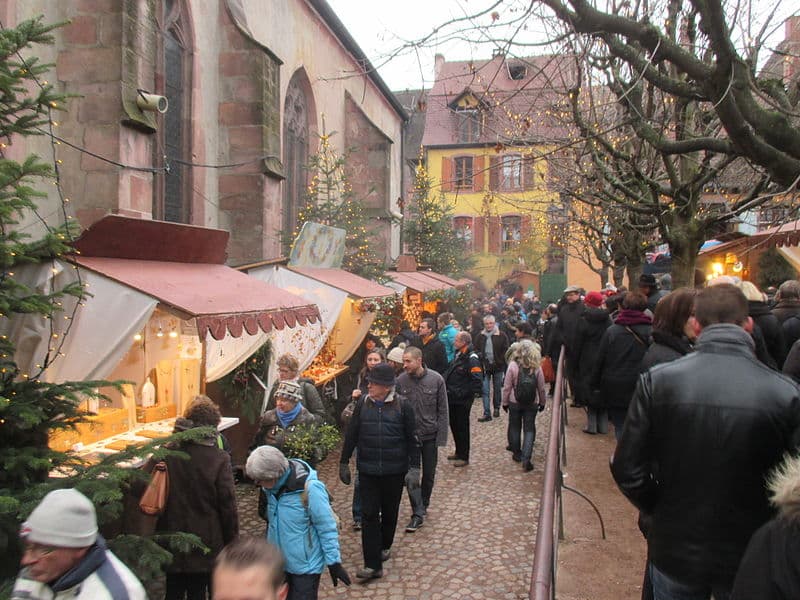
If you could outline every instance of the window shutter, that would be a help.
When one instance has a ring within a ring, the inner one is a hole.
[[[473,243],[474,251],[478,253],[484,253],[484,241],[485,237],[484,233],[485,225],[485,218],[481,216],[475,216],[473,220]]]
[[[532,216],[524,213],[521,217],[521,226],[520,230],[521,234],[521,239],[523,243],[526,241],[531,234],[532,224]]]
[[[536,188],[536,183],[535,179],[536,173],[534,157],[526,156],[523,159],[523,170],[522,174],[523,180],[523,186],[525,190],[530,190]]]
[[[502,249],[501,246],[501,221],[500,217],[494,216],[490,216],[488,219],[488,236],[489,244],[488,251],[492,254],[500,254]]]
[[[473,159],[473,192],[482,192],[484,187],[484,156],[475,156]]]
[[[500,172],[501,162],[501,157],[496,156],[492,156],[490,159],[490,170],[489,187],[491,191],[499,191]]]
[[[442,191],[449,192],[453,190],[453,162],[451,158],[445,157],[442,158],[441,173],[441,187]]]

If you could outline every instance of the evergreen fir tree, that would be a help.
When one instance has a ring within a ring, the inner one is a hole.
[[[110,456],[97,464],[89,464],[70,452],[60,452],[47,447],[50,432],[73,425],[87,418],[81,404],[89,397],[105,397],[96,389],[122,383],[95,381],[49,383],[39,378],[52,360],[62,360],[58,335],[53,334],[48,355],[33,373],[22,372],[16,362],[14,341],[0,335],[0,557],[0,598],[7,591],[19,567],[20,549],[18,538],[19,525],[45,494],[55,488],[76,487],[94,502],[101,527],[120,518],[130,479],[143,476],[137,469],[123,468],[120,463],[153,451],[157,457],[175,452],[155,446],[164,440]],[[46,196],[33,186],[58,174],[53,165],[32,154],[19,163],[7,157],[7,147],[26,136],[47,134],[53,125],[53,110],[61,110],[66,99],[42,78],[52,65],[40,63],[35,57],[22,57],[34,44],[53,44],[52,31],[59,25],[47,25],[39,18],[0,31],[0,225],[0,317],[10,320],[21,315],[38,315],[50,321],[72,318],[63,311],[68,297],[88,302],[79,278],[75,283],[44,293],[15,279],[15,271],[25,265],[50,264],[70,251],[75,232],[62,199],[63,226],[50,226],[37,212],[36,199]],[[181,534],[167,538],[118,537],[110,544],[143,577],[156,575],[172,555],[156,542],[172,549],[187,549],[201,544],[197,537]],[[35,240],[17,228],[22,217],[33,212],[46,227],[45,235]],[[196,439],[202,433],[198,430],[177,435],[176,439]]]
[[[442,191],[435,193],[432,188],[432,182],[424,166],[419,166],[416,171],[413,200],[409,208],[409,216],[405,225],[404,232],[406,243],[415,257],[418,264],[426,266],[439,273],[455,275],[462,275],[474,262],[466,250],[465,241],[459,237],[453,227],[452,218],[453,210]]]
[[[342,267],[345,270],[373,280],[382,275],[385,270],[383,259],[378,256],[371,242],[375,235],[370,226],[367,212],[363,201],[355,197],[346,171],[347,153],[340,155],[331,143],[331,135],[323,134],[319,136],[319,151],[309,158],[308,167],[311,178],[304,205],[298,213],[298,228],[285,243],[291,244],[305,222],[315,222],[346,230],[345,250]]]

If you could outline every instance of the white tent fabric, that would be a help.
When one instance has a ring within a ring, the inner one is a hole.
[[[358,312],[358,301],[348,298],[334,328],[332,344],[336,354],[336,362],[343,363],[352,357],[368,332],[376,316],[376,312]]]
[[[319,308],[321,320],[303,327],[290,328],[286,327],[282,330],[273,329],[268,335],[272,347],[268,386],[272,385],[277,373],[276,358],[285,353],[290,353],[298,358],[301,370],[305,369],[314,359],[325,343],[342,310],[348,293],[285,268],[273,266],[266,266],[249,270],[248,274],[260,280],[305,298],[315,303]]]
[[[776,248],[780,254],[791,264],[794,269],[800,272],[800,246],[780,246]]]
[[[206,337],[206,381],[210,382],[219,379],[230,372],[249,357],[265,343],[270,336],[259,329],[256,334],[250,335],[244,330],[239,338],[233,338],[228,330],[223,340],[216,340],[210,335]]]
[[[154,298],[95,273],[81,269],[80,278],[90,295],[77,309],[60,351],[65,356],[58,356],[41,375],[42,380],[54,383],[99,379],[107,377],[130,348],[134,335],[142,329],[155,309],[157,302]],[[22,374],[36,374],[50,347],[63,336],[69,321],[63,317],[72,315],[77,299],[66,295],[62,301],[63,311],[54,315],[52,323],[38,314],[18,314],[0,321],[0,333],[8,336],[16,345],[15,359]],[[15,279],[45,293],[59,289],[78,280],[78,268],[64,262],[56,261],[50,264],[25,265],[15,271]]]

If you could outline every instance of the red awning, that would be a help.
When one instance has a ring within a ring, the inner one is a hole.
[[[430,271],[422,271],[423,274],[429,277],[433,278],[446,284],[451,287],[457,287],[460,285],[459,281],[442,274],[436,272]]]
[[[433,277],[429,277],[427,272],[413,271],[415,272],[403,272],[387,271],[385,275],[400,284],[416,292],[425,292],[448,289],[453,286]]]
[[[369,298],[390,296],[396,293],[395,290],[341,269],[331,268],[303,267],[288,267],[293,271],[341,290],[357,298]]]
[[[223,339],[227,331],[234,337],[240,337],[243,330],[253,335],[259,328],[266,333],[274,327],[279,330],[287,326],[304,325],[316,322],[320,315],[318,307],[303,298],[263,282],[222,264],[171,262],[148,260],[79,256],[69,257],[77,264],[154,297],[167,306],[196,319],[199,337],[203,340],[208,332],[217,340]]]

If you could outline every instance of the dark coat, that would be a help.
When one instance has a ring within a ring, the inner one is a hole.
[[[790,350],[783,367],[783,373],[784,373],[790,376],[800,384],[800,340],[796,341]]]
[[[768,306],[765,302],[753,301],[748,301],[749,309],[749,314],[753,319],[754,322],[762,332],[767,351],[772,358],[779,371],[785,359],[786,351],[782,328],[778,319],[770,310]]]
[[[277,448],[283,450],[287,430],[299,425],[310,425],[320,421],[316,416],[312,414],[303,406],[295,419],[285,429],[281,424],[277,414],[277,410],[273,409],[268,411],[262,415],[260,427],[255,437],[254,446],[269,445]]]
[[[380,407],[368,396],[358,401],[346,432],[340,463],[347,464],[356,448],[358,449],[357,468],[359,472],[374,476],[405,474],[410,467],[419,468],[420,462],[420,452],[419,441],[416,434],[416,422],[413,408],[410,402],[393,392]]]
[[[575,354],[577,358],[578,379],[579,383],[578,398],[579,403],[587,403],[590,391],[590,381],[595,369],[598,358],[600,343],[604,333],[612,323],[606,309],[587,307],[577,324]]]
[[[782,324],[791,316],[796,315],[800,316],[800,300],[796,299],[785,299],[780,301],[772,307],[772,312],[777,318]]]
[[[793,315],[788,317],[783,321],[781,326],[784,340],[784,345],[787,355],[797,339],[800,339],[800,315]]]
[[[692,346],[688,339],[684,337],[678,338],[665,332],[653,330],[652,335],[652,342],[641,362],[640,369],[643,372],[656,365],[673,361],[687,354],[692,351]]]
[[[604,332],[598,351],[598,359],[590,381],[593,390],[599,390],[600,406],[624,409],[628,406],[639,376],[641,362],[647,350],[652,328],[651,324],[638,324],[626,325],[619,320]]]
[[[419,335],[409,328],[399,330],[398,334],[393,337],[388,348],[390,350],[402,343],[404,343],[406,347],[415,346],[420,347]]]
[[[696,344],[695,351],[677,360],[654,367],[640,377],[613,460],[612,473],[621,491],[640,509],[653,516],[648,532],[649,558],[658,569],[688,584],[730,587],[746,545],[753,532],[772,516],[764,485],[765,475],[791,450],[800,443],[800,392],[794,381],[770,370],[754,358],[751,338],[737,325],[722,324],[706,326]]]
[[[319,393],[312,380],[305,378],[299,378],[297,382],[301,385],[302,392],[304,397],[302,401],[303,406],[310,412],[322,421],[329,423],[334,422],[321,398]],[[280,381],[276,380],[270,390],[267,403],[266,409],[271,410],[276,407],[275,394]]]
[[[455,405],[463,405],[469,403],[478,395],[482,394],[482,370],[479,357],[471,346],[464,352],[457,351],[454,359],[450,364],[443,375],[446,384],[448,403]]]
[[[418,347],[422,350],[423,364],[428,368],[440,374],[446,370],[448,363],[446,350],[444,345],[434,333],[427,342],[420,340]]]
[[[217,447],[215,439],[204,443],[190,442],[184,444],[179,448],[190,456],[188,460],[174,456],[166,457],[169,479],[169,493],[165,510],[158,520],[156,528],[158,532],[184,532],[196,534],[211,551],[207,554],[197,551],[187,554],[175,553],[173,561],[167,568],[168,573],[211,573],[215,558],[222,548],[238,536],[239,525],[232,470],[228,454]],[[153,463],[152,459],[145,468],[152,471]]]
[[[492,347],[494,360],[492,364],[488,364],[485,357],[485,353],[487,338],[481,331],[474,340],[474,347],[480,359],[485,373],[504,372],[507,365],[505,357],[510,344],[508,339],[498,328],[498,333],[492,335]]]
[[[558,316],[553,316],[542,324],[542,354],[551,358],[554,368],[557,366],[560,355],[563,339],[560,331],[557,327]]]
[[[570,303],[564,301],[559,307],[557,315],[558,319],[556,323],[556,328],[560,334],[566,353],[567,358],[577,359],[574,351],[576,345],[577,329],[580,318],[585,311],[586,307],[581,301]]]

